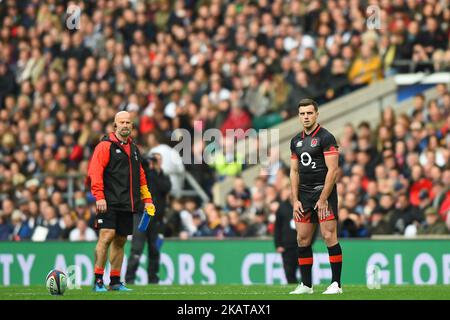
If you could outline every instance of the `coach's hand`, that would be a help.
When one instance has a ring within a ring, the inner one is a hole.
[[[329,214],[328,205],[328,201],[319,198],[314,208],[318,213],[318,216],[320,220],[324,220],[328,215]]]
[[[153,203],[146,203],[145,205],[145,209],[150,216],[154,216],[155,214],[156,209]]]
[[[105,199],[101,199],[101,200],[96,201],[96,207],[97,213],[105,213],[107,210],[107,204]]]
[[[304,217],[304,211],[302,205],[303,204],[299,201],[295,201],[294,204],[293,213],[295,220],[299,220]]]

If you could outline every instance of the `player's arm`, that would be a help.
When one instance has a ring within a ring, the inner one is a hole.
[[[332,147],[332,151],[325,151],[324,153],[325,163],[328,169],[323,189],[320,196],[318,201],[316,204],[317,211],[320,219],[325,219],[328,211],[328,199],[333,189],[336,182],[338,169],[339,157],[337,149],[333,148]]]
[[[95,147],[93,155],[89,164],[88,173],[91,183],[91,191],[96,200],[96,208],[98,213],[102,213],[106,212],[107,208],[107,204],[105,199],[104,190],[104,185],[103,176],[104,170],[108,164],[110,159],[110,142],[102,141]]]
[[[298,158],[294,152],[292,152],[291,158],[290,171],[291,193],[292,198],[293,214],[295,218],[295,219],[299,220],[303,215],[303,210],[302,205],[298,198],[299,184],[300,183],[299,172]]]

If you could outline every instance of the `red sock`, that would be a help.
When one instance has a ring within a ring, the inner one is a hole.
[[[99,280],[103,280],[104,268],[96,267],[94,269],[95,277],[96,281]]]
[[[116,284],[120,283],[120,270],[117,270],[111,269],[110,274],[111,284]]]

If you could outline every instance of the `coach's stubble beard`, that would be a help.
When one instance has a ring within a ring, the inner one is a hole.
[[[126,139],[130,136],[131,132],[131,130],[127,128],[123,128],[119,131],[119,135],[123,138]]]

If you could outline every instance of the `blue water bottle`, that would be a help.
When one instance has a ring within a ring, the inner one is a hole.
[[[146,231],[150,221],[151,216],[150,215],[147,211],[147,210],[144,209],[144,211],[138,226],[138,230],[142,232],[144,232]]]

